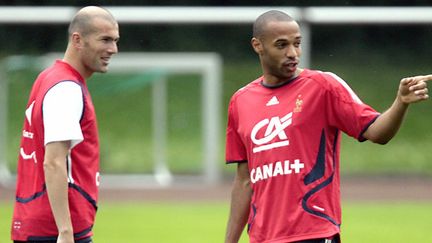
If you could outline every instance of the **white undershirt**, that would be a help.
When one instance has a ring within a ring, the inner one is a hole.
[[[44,134],[45,139],[44,144],[46,145],[51,142],[64,141],[71,141],[71,149],[76,145],[83,141],[83,135],[81,129],[80,122],[83,112],[83,96],[81,87],[77,83],[70,81],[64,81],[55,85],[47,92],[43,101],[43,112]]]

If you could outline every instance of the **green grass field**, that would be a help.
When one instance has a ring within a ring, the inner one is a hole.
[[[170,203],[166,202],[161,204],[147,203],[119,203],[113,204],[107,203],[100,206],[94,230],[95,235],[94,240],[98,243],[173,243],[218,243],[223,242],[228,211],[228,203]],[[381,203],[345,203],[343,210],[342,240],[346,243],[383,243],[418,242],[432,242],[430,231],[432,227],[432,205],[428,203]],[[0,242],[9,242],[9,235],[11,211],[11,206],[3,203],[0,207]],[[241,243],[247,242],[247,236],[243,235]]]

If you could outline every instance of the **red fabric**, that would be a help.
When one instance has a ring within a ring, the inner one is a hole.
[[[84,140],[73,148],[70,155],[71,160],[72,180],[73,187],[69,186],[69,201],[74,233],[81,232],[91,228],[94,222],[96,210],[93,204],[97,203],[98,195],[99,157],[99,142],[95,111],[92,101],[84,80],[79,73],[68,64],[58,60],[55,64],[42,72],[35,81],[30,95],[25,118],[18,162],[16,192],[17,199],[15,205],[11,232],[13,240],[25,241],[30,237],[50,237],[59,235],[56,226],[51,210],[45,188],[43,165],[45,151],[44,142],[44,128],[42,112],[43,99],[50,88],[63,81],[72,81],[77,83],[81,86],[83,91],[84,107],[83,116],[80,122]],[[78,238],[84,238],[92,235],[91,231]],[[81,188],[81,193],[75,188]]]
[[[340,130],[357,139],[363,140],[361,134],[379,114],[370,107],[362,103],[343,80],[333,74],[309,70],[304,70],[298,77],[279,87],[271,88],[262,86],[262,76],[234,94],[229,105],[226,145],[226,163],[247,161],[251,178],[251,185],[253,192],[249,217],[249,230],[250,242],[287,242],[328,237],[339,233],[341,220],[339,166]]]

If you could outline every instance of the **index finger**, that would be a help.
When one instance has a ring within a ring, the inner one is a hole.
[[[430,75],[425,75],[425,77],[424,81],[431,81],[432,79],[432,74],[428,74]]]
[[[420,81],[424,81],[424,82],[432,80],[432,74],[427,74],[429,75],[420,75],[411,77],[407,77],[402,79],[402,83],[407,84],[411,83],[413,82],[414,84],[420,82]]]

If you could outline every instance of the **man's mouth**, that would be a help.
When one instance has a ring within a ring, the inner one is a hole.
[[[101,57],[101,58],[105,65],[108,65],[110,60],[110,57]]]
[[[291,70],[289,71],[295,71],[298,65],[298,62],[286,62],[282,65],[285,67],[289,69]]]

